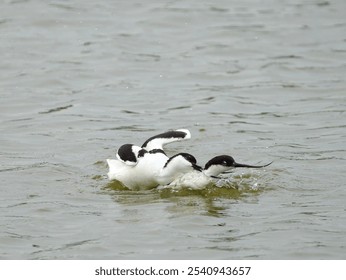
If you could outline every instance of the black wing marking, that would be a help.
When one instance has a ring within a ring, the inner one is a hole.
[[[163,150],[163,146],[166,144],[191,138],[191,133],[186,129],[180,129],[178,130],[169,131],[153,136],[146,140],[142,146],[142,148],[143,148],[149,151],[154,149]]]

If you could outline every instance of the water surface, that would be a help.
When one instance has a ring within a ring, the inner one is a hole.
[[[171,1],[162,3],[133,1],[25,1],[7,0],[0,3],[0,90],[0,259],[344,259],[346,250],[346,199],[345,180],[346,40],[345,1],[213,1]],[[237,161],[252,164],[264,164],[273,160],[273,165],[261,170],[237,170],[220,188],[213,187],[200,191],[183,190],[177,192],[165,190],[135,191],[124,190],[106,179],[107,167],[104,159],[114,157],[116,148],[125,143],[140,144],[152,135],[176,128],[188,128],[192,134],[191,141],[171,144],[166,151],[170,154],[185,151],[193,154],[202,165],[215,155],[231,154]]]

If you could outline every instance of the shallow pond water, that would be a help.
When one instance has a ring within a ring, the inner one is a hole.
[[[162,3],[133,1],[25,1],[7,0],[0,3],[0,59],[2,66],[0,70],[0,259],[344,259],[346,255],[345,121],[346,99],[346,40],[345,1],[215,1],[171,1]],[[123,143],[140,144],[152,135],[176,128],[189,128],[193,139],[166,146],[169,154],[185,151],[193,154],[201,165],[215,155],[230,154],[239,162],[256,164],[275,163],[261,170],[237,170],[226,180],[202,191],[172,190],[129,191],[107,180],[106,158],[114,157],[116,149]]]

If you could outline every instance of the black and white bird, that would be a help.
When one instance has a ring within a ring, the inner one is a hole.
[[[186,129],[180,129],[178,130],[170,131],[156,135],[146,140],[141,147],[131,144],[122,145],[118,150],[116,156],[117,159],[106,159],[109,167],[108,178],[111,180],[117,180],[130,189],[149,189],[154,188],[160,185],[167,185],[188,172],[195,171],[201,172],[202,168],[198,166],[195,157],[187,153],[179,153],[169,158],[163,150],[163,146],[170,143],[191,138],[191,133]]]
[[[108,178],[111,180],[117,180],[130,189],[150,189],[158,186],[177,187],[186,187],[194,189],[200,189],[212,184],[219,175],[230,171],[235,168],[262,168],[272,164],[260,165],[250,165],[237,163],[230,155],[221,155],[214,157],[206,163],[204,168],[198,167],[195,157],[187,153],[179,153],[169,158],[162,148],[167,144],[178,141],[186,140],[191,138],[191,133],[186,129],[179,129],[159,134],[152,137],[145,141],[141,147],[131,144],[122,145],[118,150],[116,156],[117,159],[106,159],[109,167]]]
[[[206,163],[204,168],[201,172],[197,171],[193,171],[187,172],[181,176],[178,177],[167,186],[168,187],[176,188],[185,187],[193,189],[202,189],[212,184],[217,179],[222,179],[218,176],[221,174],[230,172],[233,168],[262,168],[268,166],[273,162],[263,165],[252,165],[237,163],[231,156],[227,155],[220,155],[213,158]]]

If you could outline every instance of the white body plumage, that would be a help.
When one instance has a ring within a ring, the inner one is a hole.
[[[200,170],[202,169],[196,165],[196,160],[192,155],[185,153],[180,153],[170,158],[168,158],[162,149],[165,144],[191,138],[189,130],[181,129],[179,130],[171,131],[154,136],[148,139],[141,147],[130,144],[126,144],[120,147],[116,155],[117,159],[106,159],[109,167],[108,178],[111,180],[117,180],[130,189],[150,189],[160,185],[165,185],[170,183],[185,173],[195,169]]]
[[[116,155],[117,159],[107,159],[109,169],[108,176],[110,180],[117,180],[130,189],[150,189],[158,186],[179,187],[186,187],[194,189],[200,189],[210,185],[217,176],[234,168],[240,167],[247,168],[259,168],[267,166],[272,163],[266,165],[256,166],[236,163],[232,157],[227,155],[223,155],[217,156],[208,161],[203,169],[196,164],[196,160],[192,155],[185,153],[180,153],[172,157],[168,158],[162,149],[165,144],[183,140],[190,139],[191,135],[189,131],[184,129],[166,132],[149,138],[141,147],[130,144],[121,145]]]

